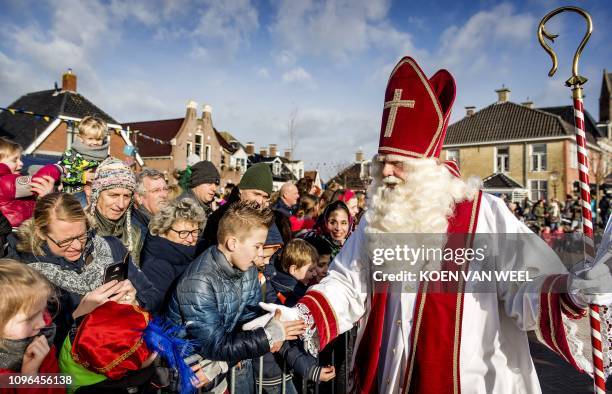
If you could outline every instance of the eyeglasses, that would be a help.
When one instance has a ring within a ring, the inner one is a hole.
[[[86,232],[82,234],[75,237],[69,238],[61,241],[57,241],[48,235],[47,234],[47,238],[53,242],[56,246],[62,249],[66,249],[72,245],[75,240],[79,241],[81,245],[85,244],[87,240],[89,235],[89,231],[86,231]]]
[[[187,239],[190,234],[192,237],[197,239],[199,235],[200,231],[200,229],[190,230],[192,231],[186,230],[175,230],[174,228],[170,228],[170,230],[175,232],[177,233],[179,238],[182,239]]]

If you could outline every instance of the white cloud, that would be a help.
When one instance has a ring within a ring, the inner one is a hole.
[[[213,46],[219,48],[223,48],[230,53],[235,53],[240,46],[248,43],[249,35],[259,28],[258,15],[257,9],[251,4],[250,0],[230,0],[220,1],[208,0],[204,8],[200,13],[197,27],[193,31],[194,36],[207,46]]]
[[[287,50],[283,50],[278,53],[279,54],[274,55],[276,64],[280,66],[290,66],[294,64],[296,60],[296,59],[295,55],[291,52]]]
[[[286,72],[282,75],[282,80],[287,83],[296,82],[308,82],[312,81],[312,76],[305,70],[301,67],[297,67]]]
[[[270,74],[267,68],[259,68],[257,71],[257,75],[263,78],[269,78],[270,76]]]
[[[270,28],[280,45],[293,53],[301,55],[328,56],[339,62],[346,62],[353,56],[373,48],[403,47],[410,44],[410,36],[406,33],[401,33],[391,26],[385,19],[389,9],[389,0],[353,0],[303,1],[297,2],[289,0],[285,0],[280,3],[274,24]]]
[[[441,47],[436,55],[442,63],[449,67],[465,66],[471,64],[474,55],[479,54],[486,50],[495,49],[496,56],[502,54],[505,47],[509,49],[528,46],[532,43],[534,35],[535,17],[530,14],[516,14],[511,4],[502,4],[489,10],[481,11],[471,16],[465,24],[461,26],[454,25],[446,29],[440,36]]]

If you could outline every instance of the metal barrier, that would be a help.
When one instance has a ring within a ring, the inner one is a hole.
[[[352,330],[342,335],[342,340],[344,351],[344,385],[345,389],[349,387],[349,376],[350,372],[346,366],[350,363],[350,359],[352,355],[351,350]],[[264,366],[264,356],[260,356],[257,361],[259,365],[259,369],[257,379],[253,383],[256,387],[256,393],[263,394],[264,390],[263,378]],[[236,376],[236,365],[230,370],[229,389],[230,394],[244,394],[236,392],[235,378]],[[281,389],[280,394],[286,394],[287,388],[287,383],[288,375],[286,371],[286,362],[283,362],[281,380]],[[306,394],[310,392],[308,378],[302,377],[301,391],[297,386],[296,389],[300,394]],[[341,365],[336,365],[336,350],[337,342],[331,349],[331,365],[336,366],[336,376],[340,371]],[[326,391],[326,393],[336,394],[336,378],[324,383],[329,385],[331,391]],[[319,394],[321,382],[314,382],[314,393]],[[254,366],[251,363],[251,368]]]

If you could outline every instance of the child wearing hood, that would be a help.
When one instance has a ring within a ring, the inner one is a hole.
[[[74,193],[82,191],[85,184],[92,181],[95,169],[104,159],[108,157],[109,145],[108,130],[106,122],[99,118],[91,116],[86,116],[80,122],[78,128],[78,133],[75,138],[70,149],[66,150],[60,163],[64,168],[64,173],[62,180],[64,191],[70,193]]]

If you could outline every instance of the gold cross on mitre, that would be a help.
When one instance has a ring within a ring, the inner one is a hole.
[[[384,109],[390,108],[390,110],[388,118],[384,135],[385,138],[390,138],[394,127],[395,119],[397,114],[398,108],[402,107],[407,108],[414,108],[415,100],[401,100],[402,89],[394,89],[394,95],[393,100],[385,102]]]

